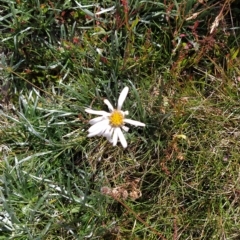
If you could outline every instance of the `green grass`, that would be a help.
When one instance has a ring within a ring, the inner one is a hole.
[[[61,1],[57,3],[49,1],[0,1],[1,20],[0,27],[0,80],[1,86],[0,105],[0,239],[140,239],[182,239],[239,239],[240,235],[240,181],[239,177],[240,127],[239,78],[240,74],[239,41],[240,33],[237,2],[231,1],[208,1],[204,5],[198,1],[167,1],[166,5],[157,1],[126,1],[104,1],[101,7],[105,9],[115,6],[115,10],[109,10],[94,20],[93,15],[98,11],[97,1],[81,1],[81,5],[74,1]],[[115,104],[121,91],[127,85],[130,90],[122,110],[129,110],[129,118],[146,123],[146,128],[131,127],[126,136],[128,147],[124,150],[119,142],[115,148],[102,137],[87,138],[87,130],[92,116],[83,110],[88,107],[95,109],[107,110],[103,101],[105,97]],[[217,28],[213,29],[214,22],[221,15]]]

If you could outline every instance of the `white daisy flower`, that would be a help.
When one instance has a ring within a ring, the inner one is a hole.
[[[92,119],[88,122],[92,125],[88,130],[89,134],[88,133],[88,137],[99,136],[103,136],[107,138],[112,144],[113,142],[113,146],[117,146],[118,138],[125,149],[127,146],[127,142],[122,131],[122,129],[127,132],[129,128],[125,126],[125,123],[131,124],[131,125],[144,127],[146,125],[143,123],[130,119],[124,117],[130,113],[127,111],[122,111],[122,106],[125,100],[128,93],[129,89],[128,87],[125,87],[120,94],[118,101],[117,108],[115,109],[109,101],[110,100],[105,99],[104,102],[108,107],[110,112],[103,111],[93,110],[89,108],[85,109],[86,112],[92,114],[98,115],[100,116]]]

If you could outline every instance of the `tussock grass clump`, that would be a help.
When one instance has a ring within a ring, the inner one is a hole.
[[[2,1],[0,7],[2,14],[0,26],[1,36],[0,80],[1,84],[0,115],[0,239],[207,239],[238,239],[240,235],[239,207],[239,138],[240,134],[239,123],[240,110],[239,101],[239,31],[238,6],[236,1],[104,1],[100,4],[96,1],[61,1],[57,3],[49,1]],[[102,101],[106,98],[116,103],[120,92],[125,86],[129,86],[129,94],[123,108],[129,110],[129,117],[145,123],[145,128],[130,128],[126,136],[128,147],[124,150],[119,143],[115,148],[103,137],[86,138],[91,116],[84,111],[88,107],[98,110],[108,110]]]

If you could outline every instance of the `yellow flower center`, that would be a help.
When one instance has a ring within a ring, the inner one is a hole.
[[[114,127],[119,127],[123,125],[124,121],[124,115],[120,112],[122,111],[114,110],[109,117],[110,123],[111,126]]]

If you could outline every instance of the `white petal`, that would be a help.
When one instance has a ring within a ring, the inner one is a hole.
[[[113,136],[112,140],[113,142],[113,146],[116,146],[117,145],[118,137],[118,133],[117,129],[120,129],[118,128],[114,128]]]
[[[133,120],[129,119],[124,119],[124,123],[128,123],[135,126],[140,126],[144,127],[145,125],[145,124],[138,121]]]
[[[102,129],[97,129],[97,130],[88,134],[87,137],[99,136],[99,133],[101,136]]]
[[[122,129],[126,132],[130,131],[129,130],[129,127],[123,126],[122,125]]]
[[[128,93],[129,89],[128,87],[125,87],[120,94],[119,99],[118,97],[118,102],[117,109],[120,110],[121,110],[123,103],[125,100]]]
[[[105,117],[102,116],[94,118],[89,121],[89,124],[93,125],[96,124],[96,123],[101,121],[105,119],[103,118]]]
[[[107,119],[99,122],[98,122],[90,127],[88,130],[89,133],[96,132],[99,128],[100,132],[106,130],[106,129],[109,124],[109,120]]]
[[[90,133],[86,136],[90,137],[97,136],[101,136],[103,132],[105,129],[97,128],[99,129],[94,130],[96,131],[88,132]]]
[[[113,128],[109,126],[110,128],[111,129],[107,129],[103,134],[104,138],[105,136],[110,143],[114,142],[113,141],[112,139],[113,133],[114,128]]]
[[[92,114],[104,116],[110,116],[110,113],[109,113],[105,111],[91,110],[93,109],[87,108],[86,107],[85,112]]]
[[[114,109],[112,105],[109,101],[108,99],[104,99],[104,102],[108,107],[110,111],[113,111]]]
[[[110,133],[112,128],[109,124],[104,131],[102,135],[103,135],[103,136],[108,138],[110,135]]]
[[[127,146],[127,143],[125,138],[120,128],[118,128],[114,131],[117,131],[118,136],[123,147],[124,148],[128,147]]]

